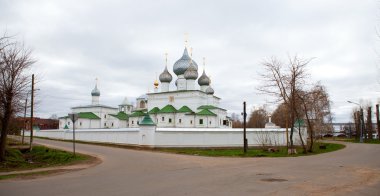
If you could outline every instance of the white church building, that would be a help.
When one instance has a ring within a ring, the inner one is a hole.
[[[227,115],[227,110],[219,107],[221,99],[214,95],[214,89],[210,86],[211,82],[204,69],[199,77],[199,70],[197,64],[188,53],[186,46],[182,56],[173,65],[173,74],[168,71],[167,58],[164,70],[159,77],[160,84],[157,80],[154,83],[154,92],[145,94],[137,98],[135,105],[131,104],[126,97],[118,107],[114,107],[100,104],[99,100],[100,96],[100,92],[96,84],[91,93],[92,101],[91,105],[79,106],[71,108],[73,113],[78,113],[79,118],[74,126],[78,129],[82,129],[131,128],[137,128],[147,113],[159,129],[160,127],[171,128],[231,128],[232,124],[230,119]],[[59,129],[72,129],[72,123],[68,116],[59,118]],[[176,89],[170,89],[170,83],[175,82]],[[173,81],[174,73],[177,78]]]

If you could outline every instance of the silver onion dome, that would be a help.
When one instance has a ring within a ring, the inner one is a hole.
[[[184,74],[184,78],[187,79],[196,80],[198,77],[198,72],[196,68],[192,63],[187,70],[186,70]]]
[[[204,69],[203,72],[201,76],[200,76],[198,80],[198,84],[201,86],[206,86],[210,84],[210,78],[206,75]]]
[[[166,66],[164,71],[160,74],[159,79],[163,84],[165,82],[170,83],[172,80],[172,76],[168,71],[167,66]]]
[[[173,66],[173,71],[176,75],[180,75],[184,74],[186,70],[187,70],[191,63],[195,66],[196,70],[198,70],[198,66],[196,62],[193,60],[191,58],[188,54],[187,48],[185,48],[184,51],[183,56],[178,60],[177,60]]]
[[[214,94],[214,90],[210,85],[205,91],[206,94],[210,94],[213,95]]]
[[[97,87],[97,85],[95,85],[95,88],[91,91],[91,95],[94,96],[100,96],[100,92]]]

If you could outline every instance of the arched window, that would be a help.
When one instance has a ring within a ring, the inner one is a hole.
[[[140,101],[140,108],[145,108],[145,103],[142,99],[142,101]]]

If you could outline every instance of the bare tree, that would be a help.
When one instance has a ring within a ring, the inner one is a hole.
[[[328,94],[325,87],[318,83],[309,90],[307,91],[298,92],[297,95],[300,101],[301,106],[302,104],[303,113],[305,117],[309,133],[310,143],[308,147],[308,151],[311,152],[313,151],[314,140],[316,139],[315,134],[315,130],[326,131],[330,128],[331,124],[331,117],[330,102]]]
[[[0,38],[0,116],[1,128],[0,151],[0,161],[5,161],[5,152],[8,130],[9,132],[10,121],[14,115],[24,107],[20,100],[24,100],[26,95],[27,88],[30,83],[30,78],[27,73],[30,67],[34,62],[31,57],[31,51],[25,48],[22,44],[15,42],[11,42],[10,38],[5,36],[2,38]]]
[[[294,124],[297,117],[297,92],[301,90],[304,86],[308,75],[305,70],[306,67],[311,60],[312,59],[302,59],[297,56],[295,56],[288,59],[288,63],[286,64],[273,57],[273,58],[262,63],[264,67],[265,71],[261,76],[263,80],[263,85],[257,89],[263,93],[268,94],[278,98],[277,101],[282,101],[286,105],[288,110],[290,113],[290,125],[291,129],[290,134],[290,143],[291,153],[293,153],[294,146],[293,142]]]

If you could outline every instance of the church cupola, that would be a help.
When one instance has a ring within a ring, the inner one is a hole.
[[[183,75],[190,66],[192,63],[195,67],[197,71],[198,70],[198,66],[196,62],[193,60],[191,58],[188,53],[188,51],[186,47],[185,48],[183,54],[181,58],[177,60],[173,66],[173,71],[177,76],[182,75]]]
[[[209,95],[213,95],[214,94],[214,90],[210,85],[205,91],[205,93]]]
[[[208,87],[210,84],[210,78],[206,75],[205,70],[205,58],[203,58],[204,63],[203,61],[204,66],[202,75],[200,76],[198,80],[198,84],[199,84],[201,88],[201,92],[202,91],[206,92],[205,91]]]
[[[184,78],[186,79],[186,89],[189,90],[195,90],[195,81],[198,77],[198,72],[196,68],[192,63],[187,70],[186,70],[184,74]]]
[[[169,91],[169,87],[170,83],[171,82],[173,78],[171,74],[169,72],[167,68],[167,55],[169,54],[165,53],[166,59],[165,58],[166,63],[164,71],[160,74],[159,79],[162,85],[161,86],[161,92],[167,92]]]
[[[97,87],[97,83],[98,79],[96,79],[96,83],[95,87],[91,92],[92,100],[92,104],[95,105],[99,104],[100,91],[99,90]]]
[[[186,70],[184,74],[184,78],[187,80],[196,80],[198,77],[198,72],[196,68],[192,63],[187,70]]]

